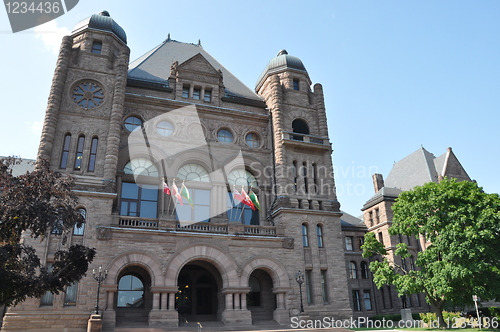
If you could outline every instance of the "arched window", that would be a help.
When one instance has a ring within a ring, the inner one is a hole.
[[[129,274],[121,277],[118,285],[118,294],[117,307],[144,307],[144,285],[142,281],[137,277]]]
[[[260,306],[261,304],[261,288],[260,283],[256,277],[251,275],[249,278],[249,283],[250,291],[247,296],[247,306]]]
[[[252,188],[257,188],[258,184],[256,179],[253,175],[253,174],[246,170],[242,169],[236,169],[232,171],[231,171],[228,176],[228,181],[231,186],[235,185],[238,189],[239,187],[244,186],[246,190]]]
[[[159,190],[157,185],[147,184],[138,184],[134,182],[123,182],[121,188],[121,194],[120,199],[121,203],[120,208],[120,215],[125,216],[148,218],[157,218],[158,194]],[[158,177],[159,173],[157,168],[150,160],[143,158],[134,158],[127,163],[123,170],[125,174],[129,175],[149,177]]]
[[[60,168],[66,168],[70,149],[71,138],[71,134],[67,133],[64,137],[62,153],[61,155]]]
[[[183,165],[177,172],[177,179],[181,180],[190,181],[189,188],[183,183],[176,185],[182,198],[182,205],[180,200],[174,196],[173,197],[176,201],[176,206],[177,218],[179,221],[190,222],[210,221],[211,215],[210,211],[211,201],[210,195],[211,191],[204,186],[196,187],[196,182],[209,182],[210,178],[209,174],[205,168],[197,164],[192,163]],[[191,208],[190,203],[186,197],[189,197],[193,205]]]
[[[352,279],[357,279],[357,267],[355,262],[353,261],[352,261],[348,263],[349,269],[349,277]]]
[[[361,270],[361,275],[362,279],[368,279],[368,266],[366,262],[364,261],[363,260],[360,264]]]
[[[83,216],[84,221],[79,228],[75,223],[75,225],[73,231],[73,235],[79,236],[83,236],[84,234],[85,225],[86,217],[86,210],[82,208],[80,208],[79,211],[82,216]]]
[[[302,224],[302,239],[303,247],[309,247],[308,230],[308,225],[306,224]]]
[[[308,169],[307,164],[304,160],[302,167],[302,172],[304,187],[305,193],[307,193],[309,192],[308,177]]]
[[[134,158],[128,162],[125,166],[123,170],[125,174],[132,174],[135,176],[141,176],[158,177],[159,173],[156,165],[148,159],[144,158]]]
[[[294,133],[302,134],[304,134],[302,135],[293,135],[292,139],[303,141],[303,136],[304,135],[308,135],[310,133],[309,131],[309,127],[305,121],[301,119],[294,119],[292,123],[292,129]]]
[[[78,138],[77,148],[75,156],[74,170],[80,170],[82,165],[83,153],[84,148],[85,136],[84,135],[80,135]]]
[[[88,171],[94,172],[95,168],[96,159],[98,143],[98,139],[97,137],[93,137],[91,142],[90,157],[89,155]]]
[[[323,233],[321,224],[316,226],[317,238],[318,248],[323,248]]]
[[[319,184],[318,181],[318,173],[317,164],[313,162],[312,167],[313,178],[314,184],[313,193],[317,193]]]
[[[208,182],[210,181],[209,173],[206,170],[206,169],[199,165],[198,164],[190,163],[191,164],[186,164],[184,165],[180,168],[179,169],[177,173],[177,178],[181,180],[191,181],[195,181]]]
[[[258,188],[258,184],[256,179],[249,171],[242,169],[235,169],[228,174],[228,182],[230,186],[229,191],[230,191],[227,202],[228,202],[228,209],[227,214],[229,221],[238,222],[249,225],[260,225],[259,212],[259,208],[260,204],[257,193],[251,188]],[[254,207],[244,204],[245,199],[250,199]]]
[[[297,162],[295,159],[293,162],[293,169],[294,185],[294,189],[296,193],[298,189],[298,182],[297,184],[298,178]]]

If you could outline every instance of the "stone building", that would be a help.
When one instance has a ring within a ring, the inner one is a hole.
[[[377,239],[389,249],[389,258],[407,269],[415,269],[416,253],[425,249],[428,244],[424,238],[417,238],[404,235],[390,235],[387,229],[391,226],[393,215],[392,206],[400,193],[429,182],[438,182],[445,177],[455,178],[461,181],[472,181],[450,147],[438,158],[422,147],[400,161],[395,163],[385,181],[381,174],[373,174],[373,180],[375,195],[365,203],[362,209],[364,221],[368,232],[374,232]],[[431,307],[426,303],[424,294],[408,294],[400,298],[393,287],[385,286],[378,291],[377,302],[378,314],[398,314],[402,308],[410,308],[414,312],[422,312],[429,311]],[[415,256],[411,256],[406,260],[391,253],[399,243],[407,243],[411,252],[415,252]]]
[[[52,169],[76,176],[80,208],[86,219],[85,226],[64,234],[56,229],[40,244],[27,239],[49,267],[56,250],[78,243],[97,248],[97,255],[91,267],[108,271],[98,300],[105,326],[125,325],[129,321],[142,321],[152,326],[177,326],[179,322],[209,320],[223,322],[226,326],[249,325],[258,321],[273,321],[289,325],[291,317],[299,314],[301,299],[305,313],[311,317],[349,318],[352,314],[346,276],[340,206],[336,197],[323,91],[320,84],[313,85],[302,61],[283,50],[269,62],[260,76],[254,92],[248,88],[198,44],[182,43],[169,38],[130,64],[126,33],[105,11],[79,22],[70,35],[63,38],[50,91],[38,157],[50,159]],[[3,331],[31,329],[34,325],[38,331],[84,331],[96,301],[97,285],[90,270],[83,279],[58,296],[48,293],[40,299],[31,299],[7,311],[3,323]],[[299,270],[304,275],[302,300],[296,277]]]

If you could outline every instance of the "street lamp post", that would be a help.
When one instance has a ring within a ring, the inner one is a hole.
[[[106,279],[108,272],[107,270],[102,271],[102,267],[101,265],[98,269],[98,274],[96,274],[96,270],[94,268],[93,271],[93,277],[97,282],[98,284],[96,301],[95,312],[96,315],[99,315],[99,298],[101,283]]]
[[[302,292],[301,287],[304,281],[304,274],[299,270],[296,275],[295,279],[299,286],[300,298],[300,313],[302,313],[304,312],[303,305]]]

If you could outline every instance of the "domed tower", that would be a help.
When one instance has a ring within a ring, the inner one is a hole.
[[[331,156],[332,150],[328,135],[326,113],[322,86],[316,83],[311,91],[312,82],[302,61],[285,50],[281,50],[276,57],[272,58],[257,81],[256,91],[266,102],[272,122],[274,157],[275,199],[271,209],[271,217],[274,224],[283,226],[286,236],[294,239],[294,248],[297,257],[303,257],[303,260],[298,259],[294,268],[305,272],[307,300],[306,313],[319,316],[322,310],[329,310],[336,313],[336,317],[346,317],[350,316],[349,301],[345,285],[347,281],[341,232],[340,219],[341,213],[336,194]]]
[[[86,18],[77,24],[70,35],[63,38],[49,97],[39,150],[38,157],[50,159],[52,168],[77,176],[77,183],[86,187],[91,186],[93,191],[110,191],[102,187],[114,181],[115,177],[121,118],[122,117],[129,56],[125,31],[112,19],[107,11]]]

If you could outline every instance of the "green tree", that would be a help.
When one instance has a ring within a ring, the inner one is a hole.
[[[375,255],[380,255],[384,260],[371,262],[370,268],[374,275],[374,282],[379,288],[386,284],[394,284],[400,295],[424,292],[428,302],[435,309],[440,326],[445,327],[442,312],[446,301],[465,304],[472,303],[472,295],[478,295],[482,300],[496,299],[500,291],[500,198],[498,194],[486,194],[476,183],[465,181],[459,182],[454,179],[445,179],[438,183],[429,183],[400,194],[393,208],[394,213],[392,225],[388,230],[391,235],[401,234],[424,238],[428,243],[426,250],[417,252],[409,249],[407,244],[398,244],[392,256],[384,245],[377,241],[373,233],[366,233],[362,256],[366,258]],[[406,259],[412,255],[417,257],[414,264],[418,267],[414,270],[400,265],[401,258]]]
[[[12,158],[0,159],[0,279],[2,283],[0,290],[0,305],[10,306],[22,302],[28,297],[41,297],[45,292],[49,291],[57,294],[70,284],[81,279],[88,269],[88,265],[94,258],[95,250],[81,245],[74,245],[65,250],[57,251],[54,256],[54,262],[50,271],[43,267],[35,249],[20,241],[23,234],[42,240],[55,228],[63,232],[72,230],[74,225],[81,226],[84,220],[82,215],[76,208],[77,198],[71,190],[74,183],[74,178],[50,170],[48,162],[44,160],[39,161],[34,171],[18,176],[13,176],[12,171],[13,166],[21,161]]]

